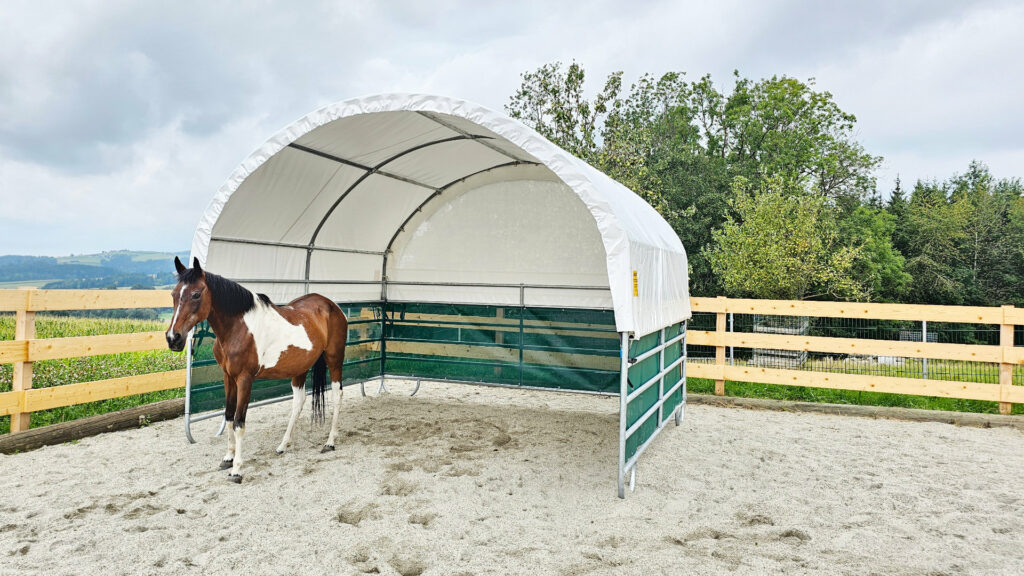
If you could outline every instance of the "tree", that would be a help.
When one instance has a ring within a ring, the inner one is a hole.
[[[907,207],[902,229],[895,237],[905,239],[906,270],[914,277],[909,292],[911,301],[941,304],[994,305],[1024,302],[1024,248],[1024,235],[1017,215],[1024,197],[1024,189],[1019,180],[996,180],[983,163],[973,161],[964,174],[955,175],[945,181],[917,182]]]
[[[892,242],[895,248],[902,254],[906,254],[908,242],[907,232],[906,215],[908,204],[908,200],[902,187],[899,175],[897,175],[894,188],[886,205],[886,212],[893,216],[894,227],[892,235]]]
[[[868,294],[854,278],[854,264],[859,256],[859,249],[840,244],[838,228],[825,197],[803,194],[799,186],[776,177],[764,179],[756,189],[739,176],[734,183],[736,198],[734,202],[740,221],[729,216],[721,229],[714,232],[714,247],[706,251],[711,265],[729,295],[779,299],[802,299],[826,296],[843,299],[862,299]]]
[[[896,217],[884,210],[869,204],[858,206],[848,215],[838,220],[839,236],[844,244],[857,249],[857,256],[851,269],[851,274],[864,289],[868,300],[895,302],[905,295],[912,279],[905,271],[905,258],[893,245],[893,234],[896,224]]]
[[[522,75],[523,82],[506,107],[508,112],[538,130],[543,135],[631,188],[658,210],[679,234],[691,256],[691,292],[696,295],[716,295],[723,289],[705,255],[712,244],[712,230],[721,227],[728,217],[736,217],[730,203],[734,196],[732,181],[738,176],[755,185],[762,179],[780,178],[801,191],[856,206],[874,189],[874,171],[881,159],[866,153],[854,137],[855,117],[841,110],[830,93],[815,91],[813,83],[780,76],[755,82],[735,74],[731,91],[719,91],[709,75],[688,83],[680,72],[643,76],[626,91],[622,88],[622,71],[611,74],[598,94],[590,101],[583,96],[584,71],[576,62],[565,68],[554,62]]]
[[[506,110],[511,116],[527,123],[548,139],[580,158],[592,162],[596,159],[598,147],[598,118],[603,118],[607,111],[607,103],[618,96],[621,88],[621,71],[610,75],[602,92],[591,102],[582,95],[586,71],[573,61],[563,73],[561,62],[554,62],[542,66],[535,71],[521,74],[522,82],[520,87],[511,98]]]
[[[907,257],[907,271],[914,277],[909,294],[912,302],[939,304],[963,304],[965,299],[967,274],[960,257],[961,251],[967,236],[966,229],[970,208],[966,201],[950,202],[947,197],[945,185],[936,182],[924,183],[919,181],[915,186],[906,214],[908,234]]]
[[[719,124],[723,129],[723,139],[726,143],[725,151],[749,178],[755,175],[778,176],[789,182],[799,183],[809,191],[833,198],[848,196],[860,199],[875,189],[874,171],[882,159],[868,154],[852,136],[856,118],[840,109],[829,92],[815,92],[813,79],[803,82],[792,78],[775,76],[754,83],[735,74],[735,86],[725,103],[723,120]]]

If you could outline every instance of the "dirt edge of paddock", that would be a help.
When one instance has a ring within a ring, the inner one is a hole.
[[[852,405],[825,403],[787,401],[769,399],[721,396],[701,394],[688,394],[687,403],[694,404],[722,407],[809,413],[922,422],[936,422],[954,425],[984,428],[1007,427],[1024,431],[1024,416],[961,412],[864,405]]]

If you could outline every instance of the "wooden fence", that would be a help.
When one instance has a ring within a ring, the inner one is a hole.
[[[11,415],[10,428],[12,433],[28,430],[31,412],[181,387],[185,386],[185,369],[36,389],[32,389],[33,363],[39,361],[161,349],[167,346],[163,331],[140,333],[40,339],[35,338],[35,313],[45,311],[87,310],[172,307],[170,291],[138,290],[51,290],[21,289],[17,290],[0,290],[0,311],[16,313],[15,340],[0,341],[0,363],[13,363],[12,391],[0,394],[0,416]]]
[[[1024,325],[1024,310],[1011,307],[975,307],[756,300],[717,298],[692,298],[693,312],[716,313],[715,331],[689,330],[688,345],[714,346],[716,352],[714,362],[687,361],[687,376],[716,380],[715,394],[724,395],[726,381],[736,381],[980,400],[1000,402],[1000,412],[1009,413],[1013,403],[1024,403],[1024,386],[1013,386],[1013,368],[1024,364],[1024,347],[1013,347],[1014,325]],[[35,312],[136,308],[169,308],[172,302],[170,291],[52,290],[0,290],[0,311],[16,311],[15,340],[0,341],[0,363],[14,363],[12,392],[0,393],[0,416],[11,415],[11,432],[26,430],[33,411],[176,388],[184,386],[186,370],[180,370],[37,389],[32,389],[32,364],[37,361],[161,349],[166,346],[163,332],[42,339],[35,338]],[[877,340],[725,331],[728,313],[785,316],[944,322],[999,325],[1000,345],[975,345]],[[999,384],[861,374],[838,373],[726,364],[727,347],[749,348],[984,362],[999,366]]]
[[[1013,367],[1024,364],[1024,347],[1014,347],[1014,326],[1024,324],[1024,310],[1011,307],[977,307],[733,299],[719,298],[691,298],[693,312],[716,313],[716,329],[712,331],[689,330],[688,345],[715,346],[715,362],[687,362],[688,376],[716,380],[715,393],[723,396],[726,381],[736,381],[991,401],[999,402],[1000,413],[1009,414],[1013,403],[1024,403],[1024,386],[1013,386]],[[729,313],[781,316],[944,322],[953,323],[999,325],[999,345],[976,345],[807,336],[726,331],[726,318]],[[864,374],[838,373],[726,364],[727,347],[764,349],[982,362],[998,366],[998,384]]]

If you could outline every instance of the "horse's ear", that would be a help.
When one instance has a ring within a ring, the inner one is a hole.
[[[174,262],[176,270],[179,275],[184,272],[186,268],[181,261],[178,256],[175,256]]]
[[[199,261],[197,257],[193,257],[193,268],[198,271],[202,273],[202,269]]]

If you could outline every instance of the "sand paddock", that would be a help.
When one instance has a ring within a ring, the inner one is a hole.
[[[336,453],[319,454],[327,428],[311,428],[305,418],[291,452],[279,457],[274,451],[286,424],[288,403],[255,409],[250,414],[245,483],[234,486],[216,466],[225,449],[212,420],[195,425],[198,444],[185,443],[181,419],[0,458],[4,488],[0,492],[0,574],[519,574],[1020,574],[1024,569],[1024,435],[1017,430],[963,428],[940,424],[690,406],[681,428],[668,427],[640,462],[637,491],[623,501],[616,498],[617,398],[427,384],[417,397],[361,398],[356,389],[348,390],[343,405],[343,431]]]

